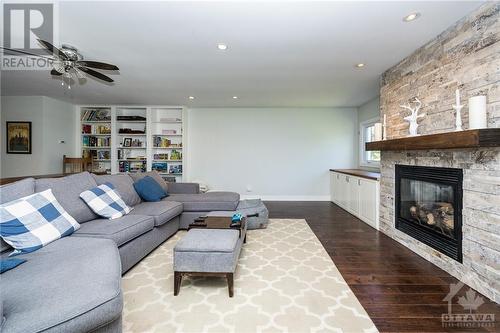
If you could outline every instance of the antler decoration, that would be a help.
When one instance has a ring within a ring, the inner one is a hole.
[[[409,110],[411,113],[411,115],[404,117],[404,121],[405,120],[409,122],[409,132],[410,136],[415,136],[419,134],[417,134],[418,124],[418,118],[422,118],[426,115],[424,114],[420,114],[419,116],[418,112],[422,105],[422,103],[416,96],[415,99],[416,105],[413,109],[410,104],[406,105],[400,105],[400,107]]]

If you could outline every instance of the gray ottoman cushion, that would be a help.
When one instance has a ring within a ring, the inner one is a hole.
[[[183,212],[183,204],[178,202],[170,201],[163,201],[159,202],[143,202],[136,206],[134,208],[129,215],[145,215],[153,217],[154,219],[155,226],[161,226],[175,217],[179,215]]]
[[[191,229],[177,244],[174,249],[174,271],[183,272],[234,272],[245,234],[245,230],[242,231],[241,238],[239,230],[205,229]]]
[[[154,225],[154,220],[151,216],[133,215],[128,214],[120,218],[111,220],[105,219],[97,219],[81,225],[80,229],[73,233],[71,237],[90,237],[112,239],[118,247],[153,229]]]
[[[2,283],[1,299],[3,306],[4,321],[1,328],[2,333],[25,332],[89,332],[120,318],[123,304],[121,290],[121,276],[120,259],[117,247],[112,241],[103,239],[64,237],[34,252],[16,257],[27,259],[25,263],[1,275]]]
[[[77,174],[59,178],[53,178],[39,179],[35,180],[35,192],[40,192],[51,188],[56,199],[67,212],[80,223],[83,223],[98,218],[98,217],[79,196],[84,191],[97,187],[97,184],[93,177],[87,172]]]
[[[173,194],[163,199],[163,201],[175,201],[183,203],[184,211],[199,212],[204,212],[217,210],[226,211],[234,211],[239,203],[240,196],[238,193],[230,192],[207,192],[209,193],[191,194]]]
[[[127,205],[132,207],[141,203],[141,199],[135,190],[133,185],[134,181],[130,176],[126,174],[104,175],[99,175],[91,174],[99,186],[100,185],[109,182],[114,185],[116,189],[124,201]]]

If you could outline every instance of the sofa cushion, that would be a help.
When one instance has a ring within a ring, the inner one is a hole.
[[[167,194],[168,192],[168,185],[167,183],[161,176],[157,171],[153,170],[154,171],[145,172],[129,173],[130,177],[134,180],[134,182],[147,176],[149,176],[153,178],[163,189]]]
[[[127,174],[101,175],[92,174],[92,178],[93,177],[99,186],[107,182],[111,183],[115,188],[118,192],[123,200],[127,205],[132,207],[140,203],[141,199],[138,194],[135,190],[133,185],[134,180]]]
[[[111,183],[106,183],[81,193],[80,196],[95,213],[104,218],[113,219],[119,218],[129,213],[131,209],[122,199]]]
[[[238,193],[230,192],[207,192],[209,193],[191,194],[173,194],[163,199],[163,201],[174,201],[183,203],[183,207],[184,211],[198,212],[205,212],[217,210],[226,211],[234,211],[239,203],[240,196]]]
[[[72,235],[74,236],[81,237],[90,237],[111,239],[119,246],[120,246],[153,229],[154,225],[154,220],[151,216],[133,215],[129,214],[120,218],[111,220],[105,219],[98,219],[82,224],[80,229]]]
[[[77,174],[59,178],[53,178],[39,179],[35,180],[35,192],[40,192],[48,189],[52,189],[52,191],[57,200],[66,211],[80,223],[86,222],[98,218],[98,217],[86,204],[79,196],[82,192],[93,188],[97,186],[97,184],[93,177],[87,172]]]
[[[0,204],[12,201],[35,193],[35,178],[27,178],[22,180],[12,183],[0,186]]]
[[[28,261],[16,268],[2,274],[2,299],[4,321],[1,328],[3,332],[89,332],[120,317],[122,310],[121,278],[120,259],[116,246],[111,240],[67,237],[50,244],[36,252],[18,256]]]
[[[168,201],[163,201],[159,202],[144,202],[134,207],[134,210],[129,215],[145,215],[150,216],[154,218],[155,226],[161,226],[175,217],[179,215],[183,212],[183,204],[178,202]]]
[[[3,239],[16,250],[12,253],[14,254],[33,252],[62,237],[68,236],[80,227],[74,218],[69,215],[57,201],[52,193],[52,190],[48,190],[34,194],[0,205],[0,234]]]

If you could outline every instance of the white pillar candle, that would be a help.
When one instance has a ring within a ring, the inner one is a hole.
[[[476,96],[469,98],[469,104],[468,102],[469,110],[469,129],[476,129],[487,128],[487,124],[486,101],[486,96]]]
[[[382,140],[382,123],[379,122],[374,124],[374,137],[375,141],[378,141]]]
[[[458,106],[460,105],[460,96],[459,89],[456,89],[456,100],[455,105]]]

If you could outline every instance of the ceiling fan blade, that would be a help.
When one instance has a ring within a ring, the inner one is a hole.
[[[107,76],[91,69],[86,67],[78,66],[77,68],[82,71],[101,80],[108,82],[114,82],[114,80]]]
[[[67,56],[60,50],[56,47],[54,46],[50,43],[41,39],[37,39],[42,46],[52,53],[54,55],[64,60],[68,60]]]
[[[119,68],[118,67],[114,65],[101,62],[93,61],[77,61],[77,64],[81,66],[89,67],[98,69],[109,70],[119,70]]]
[[[39,57],[49,59],[53,59],[45,56],[32,53],[20,50],[9,48],[4,47],[0,47],[0,49],[8,51],[22,54]],[[5,55],[5,52],[4,53]]]
[[[50,73],[52,75],[56,76],[60,76],[63,74],[54,69],[52,69]]]

